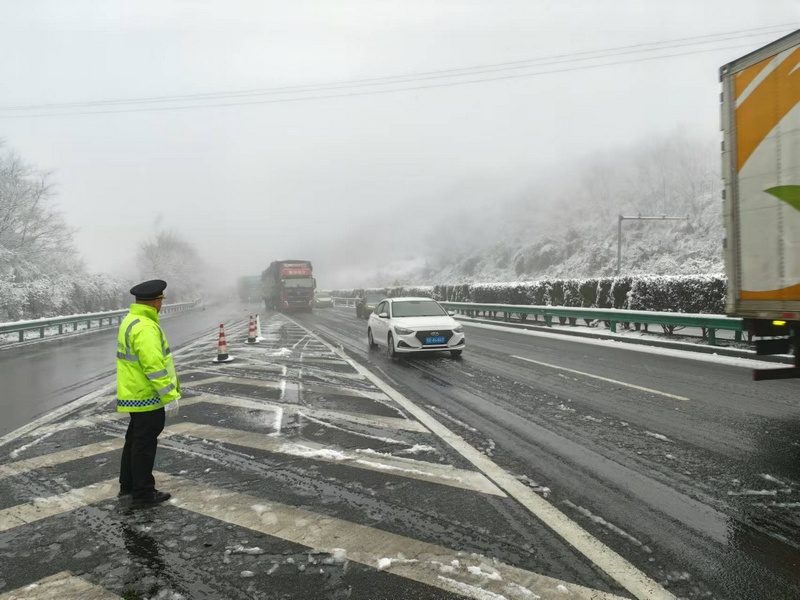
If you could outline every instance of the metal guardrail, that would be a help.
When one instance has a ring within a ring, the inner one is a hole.
[[[439,302],[444,308],[475,318],[480,313],[489,314],[493,317],[502,313],[504,322],[511,322],[511,315],[519,315],[520,321],[526,321],[528,315],[534,315],[534,323],[543,316],[545,326],[552,327],[554,318],[558,318],[562,324],[569,320],[569,325],[575,325],[578,319],[589,321],[604,321],[609,323],[611,333],[616,333],[618,325],[622,324],[628,326],[632,324],[637,326],[651,324],[663,325],[667,327],[674,326],[696,327],[702,329],[710,345],[717,345],[716,330],[727,330],[735,332],[735,342],[742,341],[743,320],[722,315],[662,312],[553,306],[542,306],[445,302]]]
[[[115,319],[118,326],[129,311],[126,309],[115,311],[41,319],[28,321],[21,321],[0,326],[0,335],[18,333],[18,342],[26,341],[26,332],[39,330],[38,340],[45,337],[47,330],[54,330],[58,327],[58,333],[49,336],[61,335],[70,330],[77,331],[80,324],[86,324],[85,330],[98,329],[113,325]],[[164,316],[190,310],[201,305],[201,301],[197,300],[192,302],[163,305],[159,315]],[[92,323],[97,323],[93,328]]]
[[[339,306],[354,307],[359,298],[332,297],[334,306]]]

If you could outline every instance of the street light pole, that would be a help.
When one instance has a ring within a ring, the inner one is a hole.
[[[621,256],[622,234],[622,222],[625,220],[652,221],[673,221],[677,220],[689,222],[689,217],[676,217],[663,215],[659,217],[657,216],[624,216],[620,214],[618,217],[618,245],[617,260],[616,275],[619,276],[621,271]]]

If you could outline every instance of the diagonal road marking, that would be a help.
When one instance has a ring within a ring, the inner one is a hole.
[[[119,483],[114,479],[94,484],[83,488],[74,489],[62,494],[43,498],[36,498],[32,502],[0,510],[0,533],[19,526],[32,523],[78,509],[90,504],[96,503],[116,497]]]
[[[649,388],[628,383],[588,373],[560,366],[538,361],[531,359],[513,355],[510,357],[520,360],[540,365],[546,367],[567,372],[615,384],[650,393],[655,394],[682,401],[689,401],[690,399],[686,397],[672,394]]]
[[[367,526],[260,499],[249,495],[201,485],[182,478],[159,474],[174,495],[171,503],[176,507],[324,552],[345,552],[346,559],[442,589],[477,599],[506,597],[510,600],[530,600],[537,595],[544,599],[624,600],[621,597],[558,580],[544,575],[503,564],[492,559],[439,546]]]
[[[503,497],[507,495],[491,482],[480,472],[459,469],[449,465],[420,461],[412,459],[364,452],[355,452],[326,445],[315,444],[311,442],[297,443],[276,437],[207,425],[190,423],[181,423],[170,428],[170,434],[182,434],[234,445],[331,463],[429,482]]]
[[[0,594],[0,600],[62,600],[69,599],[92,600],[119,600],[120,597],[100,587],[94,585],[79,577],[73,576],[69,571],[64,571],[40,580],[26,587]]]
[[[5,464],[0,466],[0,479],[19,475],[39,468],[48,468],[71,461],[94,456],[121,449],[124,444],[124,439],[118,438],[78,447],[50,454]]]
[[[574,548],[640,600],[676,600],[675,596],[628,561],[592,535],[569,517],[476,449],[370,371],[348,357],[345,353],[328,344],[330,348],[381,389],[393,400],[421,422],[484,473],[511,497],[515,499]],[[296,322],[297,327],[303,327]]]
[[[180,404],[184,406],[199,403],[210,403],[253,410],[276,411],[282,410],[285,415],[301,414],[316,418],[345,421],[363,425],[382,428],[386,427],[394,429],[428,433],[428,429],[416,420],[381,416],[364,413],[357,413],[319,409],[253,400],[235,397],[227,397],[219,395],[205,393],[200,397],[181,399]]]

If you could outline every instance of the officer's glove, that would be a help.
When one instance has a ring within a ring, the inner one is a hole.
[[[179,411],[179,399],[175,399],[165,405],[165,416],[168,418],[172,418],[177,416]]]

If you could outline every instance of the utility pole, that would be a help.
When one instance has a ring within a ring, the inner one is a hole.
[[[680,220],[689,222],[689,217],[676,217],[663,215],[661,216],[624,216],[620,214],[618,217],[618,245],[617,260],[616,275],[619,276],[621,268],[621,257],[622,235],[622,222],[626,220],[651,221],[671,221]]]

